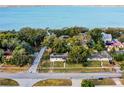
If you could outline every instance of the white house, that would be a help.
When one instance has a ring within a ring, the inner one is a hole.
[[[51,54],[50,57],[50,62],[63,62],[67,60],[68,54],[69,53],[65,53],[61,54]]]
[[[63,35],[58,38],[62,39],[66,39],[69,38],[69,35]]]
[[[112,61],[112,57],[105,51],[100,52],[102,53],[95,53],[90,56],[87,60],[90,61]]]
[[[106,44],[106,42],[111,42],[112,40],[112,35],[111,34],[107,34],[103,32],[102,35],[103,40]]]

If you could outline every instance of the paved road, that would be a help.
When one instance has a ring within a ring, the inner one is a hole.
[[[39,64],[44,52],[45,52],[46,48],[47,47],[45,47],[41,48],[41,49],[34,61],[32,65],[29,69],[28,72],[32,73],[36,73],[37,72],[37,68]]]
[[[120,80],[119,78],[113,78],[113,80],[116,84],[116,85],[120,86],[124,86],[123,85]]]
[[[56,79],[60,79],[58,78],[63,79],[61,78],[66,79],[85,79],[100,78],[109,78],[114,77],[112,78],[117,77],[121,77],[121,73],[113,73],[109,72],[97,73],[18,73],[14,74],[4,73],[1,72],[0,74],[0,78],[4,78],[19,79],[50,79],[51,78]]]
[[[15,80],[19,83],[20,86],[26,87],[30,87],[37,82],[41,80],[52,79],[71,79],[72,81],[72,86],[74,86],[79,87],[80,85],[81,80],[84,79],[91,79],[106,78],[116,78],[121,77],[121,73],[112,73],[108,72],[100,73],[27,73],[29,72],[25,73],[18,73],[14,74],[4,73],[1,72],[0,74],[0,78],[7,78]]]
[[[34,61],[32,65],[27,72],[13,73],[9,74],[11,73],[8,73],[0,72],[0,78],[8,78],[16,80],[18,83],[19,81],[20,86],[31,86],[35,83],[40,80],[51,79],[71,79],[73,83],[75,86],[79,86],[80,82],[80,80],[85,79],[91,79],[106,78],[116,78],[121,77],[121,73],[117,71],[118,72],[107,72],[91,73],[36,73],[37,71],[38,64],[39,64],[44,52],[46,48],[47,47],[45,47],[41,48],[41,49]]]

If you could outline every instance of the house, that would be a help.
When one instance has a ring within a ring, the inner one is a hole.
[[[110,50],[115,49],[115,51],[119,51],[119,50],[124,48],[124,44],[119,41],[116,39],[112,40],[111,42],[106,44],[107,51],[112,51]]]
[[[102,38],[105,43],[107,42],[111,42],[112,40],[112,35],[111,34],[107,34],[103,32],[102,33]]]
[[[63,35],[58,38],[62,39],[66,39],[70,37],[67,35]]]
[[[65,62],[66,61],[68,57],[68,53],[65,53],[61,54],[51,54],[50,57],[50,62]]]
[[[112,61],[112,57],[106,52],[108,51],[102,51],[101,53],[97,53],[99,52],[92,54],[91,55],[87,60],[90,61],[101,61],[99,62],[104,61]]]
[[[6,60],[10,60],[12,57],[12,53],[8,48],[5,52],[4,50],[4,56]]]

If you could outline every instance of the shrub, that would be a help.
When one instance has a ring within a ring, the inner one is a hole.
[[[120,63],[121,70],[124,70],[124,63],[122,63],[121,65]]]
[[[81,87],[95,87],[95,85],[92,81],[88,80],[82,80],[81,85]]]
[[[124,54],[114,54],[113,56],[116,61],[124,61]]]

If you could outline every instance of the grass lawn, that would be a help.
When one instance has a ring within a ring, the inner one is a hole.
[[[89,80],[91,81],[96,85],[116,85],[114,81],[111,79],[104,79],[102,80],[94,79]]]
[[[37,71],[45,73],[50,72],[63,73],[84,73],[88,72],[86,73],[91,72],[111,72],[111,69],[106,68],[102,69],[104,68],[64,68],[66,69],[63,68],[59,69],[61,68],[55,69],[41,68],[43,69],[40,69]]]
[[[68,73],[78,72],[76,73],[85,72],[106,72],[113,71],[111,69],[107,68],[92,68],[95,67],[101,67],[101,66],[100,62],[91,62],[91,64],[87,67],[85,67],[81,64],[70,64],[66,63],[66,68],[64,68],[64,66],[63,62],[55,62],[53,67],[53,65],[50,61],[49,63],[49,60],[45,61],[42,61],[39,65],[37,70],[40,72],[45,72],[43,73],[50,72],[56,72],[60,73],[58,72],[65,73],[67,72]],[[109,64],[107,62],[104,64]]]
[[[104,63],[103,61],[103,66],[107,67],[111,67],[112,66],[109,62],[105,61]]]
[[[101,67],[101,63],[97,61],[95,62],[90,62],[92,63],[88,66],[93,67]]]
[[[34,86],[71,86],[72,84],[71,80],[65,79],[47,79],[49,80],[40,81],[33,85]]]
[[[124,63],[124,61],[117,61],[116,64],[120,65]]]
[[[45,61],[43,61],[39,64],[39,68],[44,67],[49,67],[53,66],[53,63],[49,62],[49,60]],[[66,63],[66,67],[75,67],[79,68],[84,67],[81,63],[77,64],[72,63],[74,64],[70,64]],[[88,66],[91,67],[101,67],[100,62],[90,62],[92,63]],[[64,66],[63,62],[55,62],[54,65],[54,67],[63,67]]]
[[[19,85],[16,81],[9,79],[0,79],[0,86],[19,86]]]
[[[24,71],[24,72],[28,70],[30,66],[26,65],[27,66],[20,67],[13,65],[5,65],[7,64],[3,65],[0,69],[1,73],[2,72],[15,73]]]

